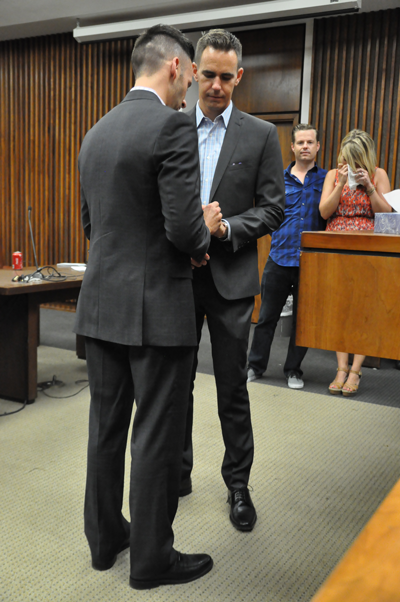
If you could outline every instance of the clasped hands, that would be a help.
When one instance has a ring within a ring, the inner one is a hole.
[[[373,186],[373,185],[370,179],[368,171],[360,166],[354,174],[355,179],[358,185],[365,186],[366,190],[370,190]],[[343,164],[338,164],[338,171],[339,181],[343,186],[346,182],[348,177],[348,171],[349,167],[347,163]]]
[[[221,221],[222,219],[222,213],[218,201],[213,202],[202,206],[205,222],[206,225],[210,231],[211,235],[220,238],[224,237],[226,233],[227,227],[225,223]],[[196,267],[200,267],[206,265],[210,257],[207,253],[201,262],[201,264],[192,258],[191,260],[192,268]]]

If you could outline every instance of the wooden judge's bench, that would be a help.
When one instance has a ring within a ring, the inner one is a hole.
[[[297,345],[328,350],[339,351],[399,360],[400,356],[400,236],[379,234],[371,232],[303,232],[301,242],[299,293],[296,341]]]

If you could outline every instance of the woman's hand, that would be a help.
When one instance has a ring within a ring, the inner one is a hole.
[[[338,166],[338,175],[339,183],[343,186],[346,184],[348,176],[348,164],[343,164],[339,163]]]
[[[358,185],[360,185],[364,186],[367,191],[371,190],[374,187],[369,176],[368,171],[362,168],[358,168],[355,174],[355,179]]]

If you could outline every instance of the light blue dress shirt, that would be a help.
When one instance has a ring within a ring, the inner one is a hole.
[[[205,117],[199,106],[198,102],[196,106],[196,120],[198,135],[198,141],[201,181],[201,200],[203,205],[207,205],[210,200],[211,187],[226,131],[231,115],[233,106],[232,101],[222,114],[216,117],[215,121],[211,121],[209,118]]]
[[[197,101],[196,110],[196,122],[198,134],[198,146],[199,150],[201,199],[202,205],[207,205],[210,201],[210,195],[213,179],[221,150],[226,132],[232,112],[233,104],[231,102],[222,114],[218,116],[212,121],[204,115]],[[224,240],[230,240],[231,237],[230,226],[226,220],[222,220],[226,225],[228,229],[227,236]]]

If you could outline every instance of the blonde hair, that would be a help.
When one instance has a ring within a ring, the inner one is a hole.
[[[374,176],[376,169],[376,154],[374,141],[368,133],[362,130],[354,129],[348,133],[342,141],[338,158],[338,163],[343,163],[344,160],[350,166],[353,171],[357,170],[356,164],[357,164],[368,171],[370,177]]]

